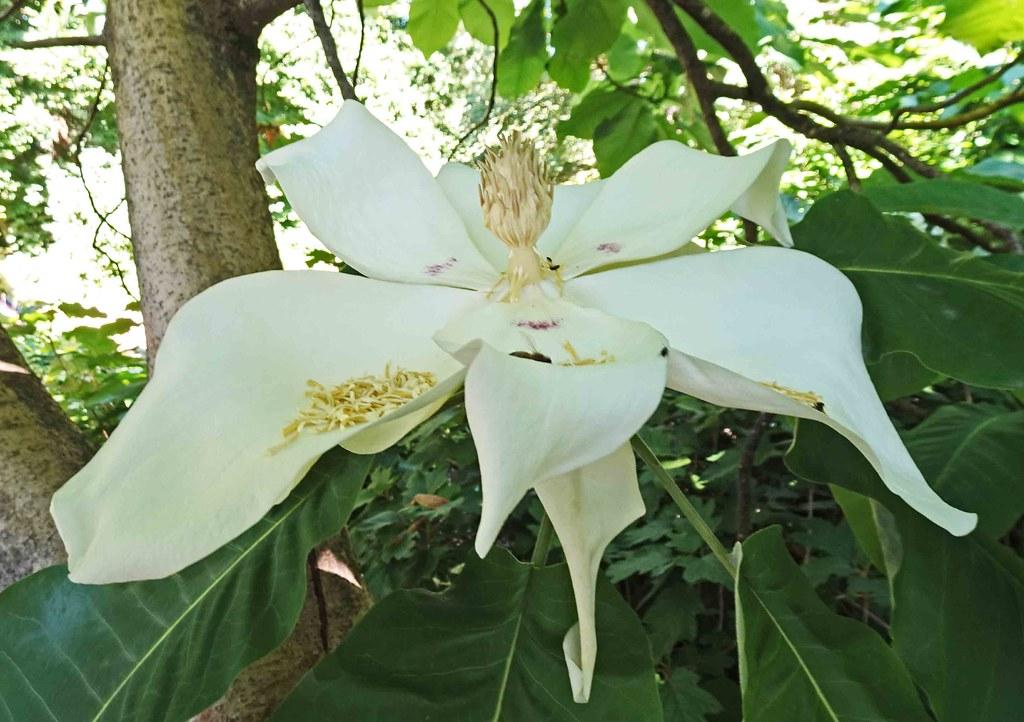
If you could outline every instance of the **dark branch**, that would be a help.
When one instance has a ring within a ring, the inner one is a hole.
[[[97,46],[105,46],[105,37],[102,35],[90,35],[88,36],[71,36],[47,38],[37,40],[19,41],[13,41],[7,44],[10,48],[19,49],[34,49],[64,47]]]
[[[834,144],[833,146],[840,160],[846,176],[848,184],[851,190],[859,192],[861,188],[860,179],[859,181],[853,161],[845,146],[838,144]]]
[[[343,98],[347,100],[359,100],[342,67],[334,38],[324,16],[319,0],[304,0],[305,7],[312,20],[316,33],[319,38],[326,57],[327,62],[336,80]]]
[[[757,450],[764,433],[768,427],[771,415],[765,412],[759,414],[745,442],[739,463],[736,483],[737,503],[736,512],[736,537],[741,540],[750,534],[752,523],[753,487],[753,470]]]
[[[490,121],[496,98],[496,89],[498,78],[498,68],[500,52],[500,38],[499,27],[496,15],[485,0],[477,0],[488,16],[492,24],[493,40],[493,58],[491,72],[491,80],[488,101],[484,117],[459,138],[456,144],[447,157],[450,162],[457,151],[468,139],[482,128]]]
[[[365,10],[363,0],[356,0],[356,4],[360,23],[360,30],[358,50],[353,72],[352,82],[354,86],[358,85],[358,80],[365,42],[366,26]]]
[[[109,65],[109,58],[104,64],[101,73],[100,83],[91,105],[85,121],[73,140],[69,147],[71,157],[77,160],[79,156],[81,144],[89,131],[98,113],[102,98],[102,95],[106,85]]]
[[[238,31],[250,37],[258,37],[262,30],[276,18],[288,10],[300,4],[300,0],[236,0],[235,19],[234,24]]]
[[[714,103],[715,97],[706,69],[699,57],[695,44],[678,19],[673,8],[669,5],[668,0],[648,0],[648,5],[662,26],[682,65],[696,96],[706,126],[718,152],[723,155],[734,156],[736,152],[729,140],[715,112]]]

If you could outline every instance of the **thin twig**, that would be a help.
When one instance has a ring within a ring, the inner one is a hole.
[[[347,100],[359,100],[342,67],[338,53],[337,46],[326,20],[319,0],[304,0],[304,4],[311,19],[324,52],[328,64],[336,80],[343,98]]]
[[[495,103],[500,51],[500,40],[499,27],[496,15],[485,0],[477,0],[488,16],[492,24],[493,38],[493,57],[491,73],[491,81],[488,101],[484,117],[459,138],[456,144],[448,156],[448,160],[451,161],[461,146],[472,136],[487,124],[490,120]]]
[[[86,36],[68,36],[47,38],[35,40],[9,42],[8,47],[16,49],[33,49],[67,47],[94,46],[104,46],[106,42],[104,35],[88,35]]]
[[[738,540],[745,539],[750,533],[752,525],[753,485],[753,471],[756,453],[764,433],[768,427],[771,416],[767,411],[759,414],[754,423],[744,445],[738,467],[736,483],[737,500],[736,515],[736,535]]]
[[[851,190],[858,192],[861,190],[861,184],[856,172],[852,158],[844,145],[836,143],[833,146],[840,160],[846,176],[848,184]]]
[[[361,64],[362,55],[364,50],[366,23],[364,4],[363,0],[356,0],[356,4],[360,25],[359,44],[353,72],[352,82],[353,86],[357,86]]]
[[[106,84],[107,80],[109,65],[109,57],[104,63],[101,73],[100,83],[89,109],[86,120],[76,135],[69,147],[69,152],[71,157],[77,159],[80,152],[80,147],[85,137],[90,130],[97,116]]]

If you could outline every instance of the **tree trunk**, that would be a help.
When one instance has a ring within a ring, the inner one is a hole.
[[[134,250],[138,271],[150,366],[170,318],[185,301],[210,286],[232,276],[280,268],[265,191],[254,165],[258,155],[255,118],[257,37],[261,25],[292,4],[281,0],[245,0],[238,5],[226,0],[109,0],[107,30]],[[264,719],[303,674],[323,655],[322,625],[327,623],[332,647],[370,603],[364,590],[332,575],[322,574],[326,620],[319,615],[320,600],[309,596],[294,634],[283,646],[243,672],[223,700],[197,718],[205,722],[246,722]],[[351,568],[352,555],[344,533],[331,544]]]
[[[235,5],[224,0],[109,0],[107,30],[128,205],[150,364],[170,318],[185,301],[212,285],[229,277],[281,267],[263,185],[254,166],[258,153],[255,111],[257,44],[255,35],[244,35],[235,28]]]
[[[48,510],[51,495],[91,457],[92,450],[85,438],[70,421],[33,374],[13,372],[6,364],[27,369],[27,365],[4,329],[0,327],[0,465],[0,591],[30,573],[65,560],[64,549]]]

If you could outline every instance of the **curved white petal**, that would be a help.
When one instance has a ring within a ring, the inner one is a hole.
[[[465,383],[466,409],[480,464],[484,504],[476,540],[477,552],[483,557],[494,541],[506,517],[529,489],[541,481],[570,472],[605,457],[626,442],[656,409],[664,389],[667,363],[664,338],[645,324],[626,321],[557,300],[536,299],[532,304],[487,303],[456,319],[435,337],[438,343],[469,365]],[[534,354],[547,361],[516,357],[512,353]],[[604,360],[590,365],[572,365],[575,361]]]
[[[480,175],[478,171],[464,164],[450,163],[443,167],[437,177],[437,181],[451,204],[459,214],[471,238],[495,269],[503,272],[507,266],[508,248],[495,235],[484,226],[478,191]],[[576,185],[555,185],[550,223],[538,240],[536,246],[541,256],[553,256],[569,232],[597,196],[605,181]]]
[[[267,154],[256,163],[266,182],[278,181],[298,215],[314,235],[352,267],[367,276],[385,280],[486,289],[494,284],[498,275],[469,238],[460,219],[434,179],[414,152],[398,137],[356,101],[346,101],[330,123],[314,135]]]
[[[610,455],[572,472],[544,481],[536,486],[536,491],[554,527],[566,558],[575,594],[579,622],[570,629],[562,643],[575,701],[581,703],[588,702],[597,651],[595,608],[596,587],[602,555],[608,544],[630,523],[644,514],[645,509],[638,485],[635,460],[630,445],[626,443]]]
[[[783,413],[824,422],[851,440],[872,464],[888,488],[935,523],[958,536],[972,531],[977,516],[947,505],[926,483],[890,422],[865,370],[861,349],[861,305],[854,287],[839,271],[811,255],[799,251],[766,247],[688,256],[596,274],[569,282],[567,297],[626,317],[645,321],[664,333],[676,351],[670,356],[669,387],[722,405]],[[823,405],[821,411],[769,388],[766,384],[818,395]]]
[[[71,578],[77,582],[98,583],[156,578],[172,574],[212,552],[257,522],[271,506],[283,500],[323,451],[342,442],[361,452],[388,446],[441,405],[464,374],[462,367],[432,342],[431,335],[473,295],[456,289],[387,283],[334,273],[300,271],[262,273],[222,282],[189,301],[173,319],[161,345],[153,378],[118,428],[90,463],[54,495],[52,511],[68,551]],[[325,433],[308,430],[284,446],[281,430],[307,406],[305,381],[311,378],[329,386],[363,375],[381,374],[388,362],[406,369],[433,372],[441,383],[373,426],[362,425]]]
[[[559,248],[552,255],[565,277],[570,278],[597,267],[665,255],[681,247],[727,210],[761,224],[783,245],[793,245],[778,195],[779,180],[788,160],[791,145],[783,139],[753,152],[739,157],[718,156],[690,149],[675,141],[663,141],[652,145],[632,158],[606,181]]]

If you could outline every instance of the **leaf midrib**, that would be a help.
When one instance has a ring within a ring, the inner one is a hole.
[[[834,722],[841,722],[840,718],[832,707],[828,699],[795,645],[786,633],[781,624],[758,593],[754,586],[748,582],[748,587],[768,616],[790,650],[813,688],[826,711]]]
[[[297,498],[292,506],[262,534],[247,547],[217,576],[213,579],[184,611],[172,622],[124,677],[121,682],[108,697],[92,719],[92,722],[98,722],[116,698],[136,673],[144,666],[147,661],[173,632],[195,609],[216,586],[244,559],[297,510],[309,497],[316,485],[305,494]]]
[[[527,577],[522,596],[517,612],[517,619],[501,679],[499,688],[499,692],[491,722],[499,722],[510,675],[513,661],[517,651],[519,637],[523,621],[529,601],[529,592],[535,568],[531,563],[527,571]]]

